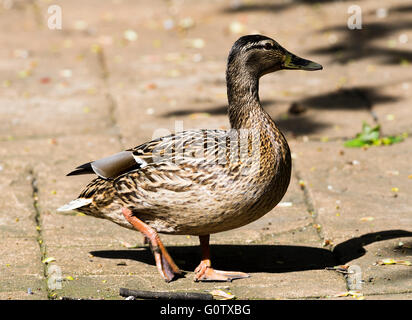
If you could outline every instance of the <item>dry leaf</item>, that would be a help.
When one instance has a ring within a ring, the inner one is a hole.
[[[46,264],[56,261],[56,259],[52,257],[49,257],[44,259],[43,258],[42,263]]]
[[[359,299],[363,299],[363,294],[359,291],[350,290],[350,291],[345,292],[337,294],[335,297],[343,297],[352,296],[354,298]]]
[[[412,266],[412,262],[407,260],[396,260],[392,258],[386,258],[388,259],[383,259],[378,261],[376,264],[381,265],[388,265],[397,264],[401,265]]]
[[[328,239],[325,239],[323,243],[324,248],[326,246],[328,246],[333,245],[333,241]]]
[[[31,75],[31,70],[27,69],[26,70],[22,70],[18,72],[18,74],[19,78],[23,79],[26,78]]]
[[[220,297],[224,299],[225,300],[230,300],[235,298],[235,295],[232,294],[219,289],[218,289],[208,292],[214,296]]]
[[[362,217],[360,220],[360,221],[365,222],[373,221],[374,219],[375,218],[370,216],[368,217]]]
[[[349,266],[347,265],[337,265],[339,266],[329,267],[324,268],[327,270],[333,270],[340,273],[344,273],[344,274],[348,273]]]
[[[319,224],[313,224],[313,227],[318,230],[322,229],[321,228],[321,225]]]
[[[139,246],[135,244],[133,245],[127,242],[123,241],[122,240],[121,245],[127,248],[135,248]]]
[[[91,49],[92,52],[98,54],[96,53],[100,53],[102,50],[102,46],[98,44],[92,44]]]

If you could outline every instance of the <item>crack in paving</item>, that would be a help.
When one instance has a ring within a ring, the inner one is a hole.
[[[31,178],[32,197],[33,201],[34,215],[34,219],[36,226],[36,231],[37,233],[36,240],[39,246],[41,262],[43,266],[43,276],[45,281],[45,285],[47,292],[47,296],[50,300],[52,296],[52,291],[48,285],[48,268],[47,264],[43,263],[44,259],[46,259],[47,255],[47,248],[44,242],[42,231],[42,223],[41,210],[39,209],[38,194],[38,186],[36,174],[34,173],[33,169],[29,169],[29,175]]]
[[[341,261],[341,257],[332,249],[334,249],[332,245],[326,243],[325,236],[322,229],[322,225],[319,223],[319,219],[318,213],[315,207],[314,202],[309,189],[299,170],[295,168],[294,169],[295,176],[298,181],[300,188],[303,193],[304,202],[306,206],[307,212],[311,215],[312,221],[311,226],[316,229],[317,234],[321,242],[322,247],[330,251],[337,263]],[[346,278],[342,277],[345,282],[346,284]]]
[[[381,293],[375,292],[377,293],[367,293],[363,295],[366,297],[370,296],[375,297],[391,295],[397,295],[408,294],[412,294],[412,290],[406,290],[402,291],[386,292]]]
[[[38,1],[32,0],[30,0],[27,5],[30,6],[34,16],[34,19],[38,27],[42,27],[44,24],[44,19],[45,19],[43,15],[42,10],[39,5]]]
[[[108,100],[109,106],[109,113],[110,125],[113,130],[116,137],[116,139],[120,145],[123,150],[124,148],[123,137],[120,131],[120,127],[119,127],[116,115],[117,105],[117,104],[112,95],[108,92],[106,95],[106,99]]]
[[[100,76],[103,81],[105,89],[106,94],[105,95],[107,102],[108,100],[109,116],[109,122],[110,126],[114,132],[114,134],[122,149],[124,149],[123,139],[117,119],[116,114],[118,107],[115,99],[111,93],[109,84],[108,79],[110,74],[108,69],[105,55],[104,50],[101,46],[96,51],[97,58],[98,64],[100,68],[101,74]]]
[[[325,239],[322,229],[322,227],[320,224],[318,220],[318,214],[315,208],[314,203],[312,199],[312,197],[306,183],[301,174],[296,168],[295,165],[293,169],[296,178],[298,182],[300,189],[303,193],[303,200],[305,204],[307,212],[311,215],[312,221],[311,226],[315,228],[318,236],[323,246]]]
[[[311,226],[315,228],[318,236],[321,241],[322,246],[326,249],[330,251],[336,262],[336,265],[340,264],[342,260],[342,256],[336,251],[334,246],[330,243],[328,244],[323,233],[322,226],[319,222],[318,213],[316,209],[309,189],[300,172],[295,169],[295,176],[298,180],[299,186],[303,193],[304,201],[306,205],[307,210],[310,214],[312,218],[312,222]],[[348,287],[348,278],[342,274],[342,278],[344,281],[346,286]]]

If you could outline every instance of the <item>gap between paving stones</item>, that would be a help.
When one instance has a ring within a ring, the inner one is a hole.
[[[37,181],[37,177],[32,168],[29,171],[30,180],[32,191],[32,199],[34,211],[34,220],[35,222],[37,235],[36,240],[39,246],[40,255],[40,259],[43,266],[43,275],[47,292],[48,299],[52,298],[51,297],[51,291],[48,285],[48,265],[42,262],[47,258],[47,250],[46,245],[43,238],[42,231],[42,220],[41,211],[39,207],[38,195],[39,193]]]
[[[29,0],[29,2],[28,4],[31,8],[32,14],[33,12],[34,19],[38,27],[42,27],[44,24],[44,16],[42,12],[42,8],[39,6],[38,1],[34,0]]]
[[[110,74],[107,66],[106,59],[103,47],[98,47],[96,51],[97,61],[98,59],[98,64],[101,70],[101,74],[100,77],[102,78],[104,85],[106,94],[105,94],[108,104],[110,124],[114,134],[122,149],[124,149],[123,137],[120,129],[116,115],[117,109],[118,109],[117,104],[115,99],[110,91],[110,88],[108,82],[109,74]]]
[[[303,193],[303,197],[304,201],[307,211],[311,216],[312,218],[312,222],[310,225],[315,228],[321,242],[323,244],[325,239],[320,225],[318,222],[318,215],[315,208],[310,191],[302,176],[302,175],[299,170],[297,170],[295,166],[294,168],[294,172],[299,184],[300,188]]]
[[[296,169],[296,166],[294,166],[294,172],[300,187],[300,188],[303,193],[304,202],[306,206],[307,212],[311,215],[312,221],[308,226],[315,228],[317,234],[321,242],[322,247],[330,251],[336,262],[336,265],[338,265],[341,258],[339,254],[335,251],[333,246],[325,243],[325,236],[323,232],[322,227],[318,220],[318,214],[314,204],[313,198],[307,184],[306,184],[304,179],[300,171]],[[347,285],[347,279],[342,273],[342,279]]]

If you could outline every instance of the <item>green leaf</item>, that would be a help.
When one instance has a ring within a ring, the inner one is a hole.
[[[380,125],[376,125],[375,127],[371,127],[367,122],[363,122],[362,127],[362,132],[357,134],[355,138],[347,141],[344,144],[345,147],[354,147],[377,146],[385,146],[404,141],[405,136],[403,135],[382,137],[380,135]]]
[[[378,139],[379,139],[380,133],[380,125],[378,125],[373,128],[368,124],[365,122],[363,122],[362,131],[359,135],[359,139],[360,139],[365,142],[374,143],[372,142]]]
[[[391,141],[391,144],[398,143],[404,141],[404,137],[403,139],[402,135],[398,135],[400,136],[390,136],[386,137]]]
[[[344,146],[347,147],[362,147],[366,145],[366,143],[360,139],[358,138],[354,138],[356,139],[349,140],[344,143]]]

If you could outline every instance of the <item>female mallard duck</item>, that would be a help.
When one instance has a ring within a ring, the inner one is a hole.
[[[182,273],[172,259],[161,242],[157,233],[195,235],[199,236],[203,259],[195,270],[195,281],[228,281],[249,276],[245,273],[214,270],[211,266],[209,247],[210,234],[241,227],[261,217],[275,207],[285,194],[290,181],[291,169],[290,151],[286,140],[269,115],[262,109],[258,94],[259,77],[282,69],[321,70],[321,65],[298,57],[284,49],[272,39],[261,35],[247,35],[236,41],[229,54],[226,74],[231,130],[188,130],[157,139],[108,157],[79,166],[70,175],[95,173],[98,177],[85,188],[77,199],[60,208],[59,211],[76,210],[95,217],[108,219],[124,227],[140,231],[149,241],[161,276],[168,282]]]

